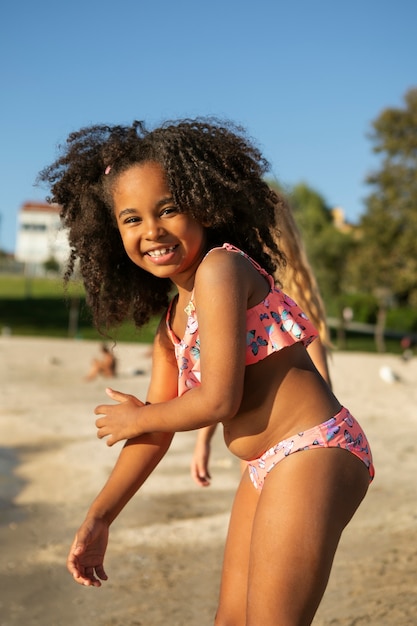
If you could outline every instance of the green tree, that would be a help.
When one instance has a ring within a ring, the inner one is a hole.
[[[379,301],[378,328],[377,332],[379,349],[383,350],[383,333],[387,308],[394,302],[417,307],[417,229],[417,88],[408,91],[404,98],[404,108],[386,108],[373,122],[370,137],[373,144],[373,152],[382,156],[380,169],[371,173],[366,180],[372,190],[365,202],[366,210],[360,221],[359,228],[361,235],[355,254],[351,259],[351,268],[355,283],[360,290],[373,293]]]
[[[56,257],[50,256],[43,264],[43,266],[46,272],[54,273],[58,273],[60,270],[60,265],[56,259],[54,258]]]
[[[275,188],[286,196],[293,211],[295,220],[302,236],[308,258],[315,275],[322,296],[329,314],[339,318],[338,342],[342,347],[344,342],[344,330],[345,322],[343,316],[343,311],[347,303],[345,296],[346,292],[349,288],[347,281],[347,260],[354,243],[353,235],[349,232],[342,232],[336,228],[333,217],[332,209],[328,207],[323,197],[316,191],[304,183],[296,184],[292,189],[284,191],[275,184]]]
[[[319,287],[328,309],[338,313],[342,303],[342,296],[346,288],[346,269],[348,253],[353,244],[352,237],[349,233],[342,232],[335,227],[331,208],[328,207],[323,197],[317,192],[303,183],[294,186],[289,197],[290,203],[293,208],[295,218],[303,237],[308,257],[316,276]]]

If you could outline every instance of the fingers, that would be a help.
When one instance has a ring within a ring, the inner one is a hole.
[[[74,571],[73,576],[74,581],[84,586],[89,586],[100,587],[102,583],[98,578],[94,576],[93,570],[89,568],[90,569],[86,569],[85,574],[82,574],[77,571]]]
[[[120,403],[129,402],[129,401],[134,404],[138,406],[143,406],[146,404],[140,400],[134,395],[118,391],[108,387],[105,390],[107,395],[113,400]],[[96,408],[96,414],[100,410],[109,406],[109,405],[101,405]],[[110,405],[111,406],[115,405]]]
[[[111,409],[113,405],[107,405],[101,404],[103,405],[98,405],[94,410],[94,414],[99,415],[104,415],[108,413],[109,408]]]
[[[97,436],[98,438],[102,438],[110,434],[109,427],[108,429],[107,423],[107,419],[104,417],[100,418],[99,418],[95,421],[95,425],[98,430],[97,432]]]
[[[211,482],[211,477],[208,473],[206,474],[200,475],[198,476],[199,484],[204,487],[210,486]]]
[[[197,467],[199,465],[192,465],[191,470],[192,477],[194,481],[198,486],[205,487],[210,486],[211,482],[211,477],[207,469]]]
[[[104,571],[102,567],[94,568],[90,567],[88,568],[80,568],[82,569],[75,568],[72,572],[70,571],[75,582],[84,586],[90,586],[99,587],[102,585],[101,580],[107,580],[108,578]]]
[[[95,424],[97,428],[97,438],[102,439],[105,437],[108,437],[106,444],[111,447],[116,441],[113,436],[109,428],[106,424],[107,423],[105,418],[100,418],[96,420]]]
[[[94,574],[94,567],[84,567],[81,562],[80,558],[85,550],[85,547],[81,545],[77,545],[72,547],[67,559],[67,569],[72,576],[75,582],[84,586],[94,586],[98,587],[101,586],[101,582]],[[98,569],[102,566],[98,566],[96,571],[98,576]],[[104,580],[107,578],[101,578]]]
[[[99,418],[95,421],[95,425],[97,429],[97,438],[102,439],[108,436],[107,445],[111,446],[118,441],[112,436],[112,430],[110,427],[108,416],[109,418],[108,412],[111,407],[107,406],[107,415],[106,412],[106,407],[102,406],[98,406],[95,410],[95,414],[100,414],[105,416]]]
[[[99,404],[94,410],[94,414],[100,416],[95,423],[97,430],[97,437],[101,439],[108,436],[107,445],[111,446],[120,441],[136,435],[135,431],[131,436],[129,426],[133,419],[131,415],[132,411],[145,406],[145,404],[133,395],[114,390],[110,388],[106,388],[106,392],[110,398],[120,404]]]
[[[104,581],[108,580],[108,578],[107,574],[106,574],[103,566],[102,565],[98,565],[95,569],[96,574],[99,579]]]
[[[203,476],[202,477],[198,476],[195,479],[196,484],[201,487],[206,487],[210,486],[211,482],[210,481],[207,477]]]
[[[113,399],[120,403],[128,401],[130,399],[135,399],[137,404],[138,403],[143,407],[143,403],[139,401],[130,394],[125,394],[121,392],[110,390],[112,389],[106,389],[106,393]],[[95,407],[94,412],[97,415],[104,415],[108,414],[109,410],[119,405],[101,404]]]
[[[131,397],[132,397],[131,394],[127,394],[116,390],[114,390],[111,388],[106,388],[106,393],[109,397],[118,402],[122,402],[125,401]]]
[[[110,434],[109,430],[106,427],[106,418],[100,418],[96,420],[95,425],[97,429],[97,437],[100,439]]]
[[[87,564],[83,564],[83,559],[89,561],[85,555],[86,549],[86,545],[80,542],[76,539],[71,547],[67,560],[67,569],[72,576],[75,582],[84,586],[88,586],[101,587],[101,581],[106,581],[108,577],[104,569],[102,562],[99,561],[96,565]]]
[[[106,388],[106,393],[109,397],[118,402],[124,402],[128,400],[128,399],[132,397],[130,394],[126,394],[119,391],[114,390],[110,388]],[[108,411],[108,409],[116,405],[112,405],[100,404],[93,410],[96,415],[102,414],[106,414]]]

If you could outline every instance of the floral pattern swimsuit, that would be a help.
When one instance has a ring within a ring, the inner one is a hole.
[[[269,293],[260,303],[247,310],[246,335],[246,365],[251,365],[284,348],[300,342],[306,347],[318,336],[317,330],[297,304],[275,285],[274,278],[270,275],[255,261],[242,251],[226,242],[221,248],[243,255],[266,278],[270,287]],[[344,447],[362,460],[368,468],[371,481],[374,475],[371,452],[366,438],[358,423],[343,407],[338,414],[322,424],[283,441],[264,453],[260,458],[248,462],[249,473],[255,488],[261,489],[267,473],[281,460],[293,452],[310,449],[314,447]],[[168,309],[166,319],[167,330],[173,344],[179,372],[178,383],[178,396],[182,395],[188,390],[201,384],[200,358],[200,346],[197,315],[192,294],[189,304],[186,309],[188,317],[184,336],[181,341],[172,330],[170,323],[173,299]]]

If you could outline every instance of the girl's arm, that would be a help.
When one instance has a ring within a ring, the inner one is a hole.
[[[233,418],[239,409],[242,400],[245,368],[246,334],[246,313],[249,295],[256,287],[265,296],[266,282],[242,255],[224,250],[214,250],[202,262],[196,274],[194,289],[194,300],[198,315],[200,346],[201,385],[188,391],[180,397],[166,402],[139,407],[132,396],[108,390],[110,397],[121,404],[115,405],[101,405],[96,408],[96,414],[105,416],[96,420],[99,438],[108,437],[107,444],[111,445],[122,439],[128,439],[143,433],[193,430]]]
[[[209,461],[211,450],[211,441],[216,430],[217,424],[199,429],[197,433],[195,445],[191,462],[191,474],[194,481],[200,486],[210,486],[211,476],[209,470]],[[318,336],[308,347],[308,352],[316,368],[331,388],[332,388],[328,364],[327,350]],[[246,464],[243,464],[242,468],[246,468]]]
[[[67,559],[67,568],[78,583],[88,586],[101,586],[100,580],[106,580],[107,576],[102,565],[107,545],[109,526],[155,468],[167,451],[173,438],[173,432],[159,433],[145,434],[129,441],[124,446],[113,470],[105,485],[91,505],[84,521],[76,535]],[[153,360],[151,381],[148,394],[149,402],[165,402],[176,396],[178,371],[172,349],[169,349],[158,331],[153,350]]]
[[[321,375],[328,384],[331,389],[332,387],[329,369],[328,364],[328,360],[327,351],[320,338],[318,337],[308,346],[307,351],[316,368]]]

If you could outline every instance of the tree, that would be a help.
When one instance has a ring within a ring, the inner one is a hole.
[[[286,196],[292,209],[296,223],[300,231],[309,261],[313,270],[323,299],[329,312],[339,318],[339,343],[343,345],[345,324],[343,313],[346,305],[345,296],[347,289],[347,260],[351,249],[354,244],[353,234],[346,232],[341,232],[335,225],[333,213],[321,195],[304,183],[300,183],[285,192],[273,183],[269,183]]]
[[[411,306],[417,307],[417,106],[417,88],[408,91],[404,98],[405,108],[387,108],[372,123],[373,130],[370,134],[374,153],[382,155],[381,168],[370,174],[365,181],[373,188],[365,202],[366,210],[360,221],[359,227],[361,238],[351,262],[352,275],[359,289],[373,293],[379,301],[378,329],[380,349],[384,349],[381,342],[387,307],[394,301]]]
[[[48,273],[58,273],[60,270],[60,265],[56,259],[52,256],[50,256],[43,264],[44,270]]]
[[[315,273],[320,290],[328,308],[339,309],[342,295],[346,288],[346,267],[348,254],[353,244],[351,235],[340,231],[335,227],[332,212],[321,195],[303,183],[294,186],[290,195],[290,203],[293,208],[296,221],[302,234],[309,260]]]

